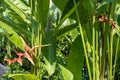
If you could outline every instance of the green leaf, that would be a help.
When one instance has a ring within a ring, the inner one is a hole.
[[[48,13],[50,0],[38,0],[34,1],[36,0],[32,0],[30,1],[32,13],[34,17],[35,17],[38,22],[39,22],[44,26],[46,26],[47,17]]]
[[[24,48],[23,42],[22,41],[19,35],[13,30],[11,25],[3,20],[1,18],[0,20],[0,28],[1,26],[4,30],[5,28],[5,30],[8,34],[8,36],[7,36],[10,41],[14,43],[17,47],[24,51],[25,51]]]
[[[72,39],[72,42],[78,35],[79,34],[77,28],[73,29],[71,32],[70,30],[70,34]]]
[[[48,58],[44,57],[45,63],[45,65],[44,65],[50,77],[55,71],[56,67],[56,62],[54,60],[53,62],[49,59],[48,61]]]
[[[63,27],[60,29],[59,30],[57,33],[57,37],[61,36],[61,35],[66,33],[72,30],[77,27],[78,24],[76,23],[74,24],[68,25]]]
[[[62,17],[62,18],[59,24],[58,23],[58,28],[62,25],[65,20],[73,13],[80,3],[79,1],[75,6],[70,9],[67,13],[66,12],[64,17]]]
[[[11,74],[8,76],[16,80],[40,80],[37,78],[38,77],[32,74]]]
[[[63,66],[59,64],[59,66],[61,70],[61,72],[63,76],[64,80],[73,80],[73,75],[68,69]]]
[[[76,5],[74,5],[73,0],[65,1],[68,3],[64,3],[67,5],[65,5],[63,10],[62,11],[62,16],[60,22],[61,23],[59,23],[57,28],[61,28],[60,27],[67,18],[71,18],[77,20],[76,16],[77,18],[75,11],[76,7],[77,8],[80,10],[78,11],[80,15],[79,19],[80,17],[81,22],[86,24],[88,21],[91,16],[92,18],[92,16],[94,12],[95,7],[93,1],[95,0],[88,0],[90,1],[86,0],[81,0],[83,1],[79,0],[81,1],[77,0],[76,1]],[[60,10],[61,6],[63,6],[63,4],[58,4],[56,0],[54,0],[55,3]],[[57,30],[56,31],[57,33]]]
[[[113,38],[113,55],[115,55],[116,48],[116,44],[117,46],[118,45],[118,49],[120,46],[120,44],[118,44],[117,43],[118,41],[117,41],[119,36],[117,35],[116,34]],[[119,56],[120,56],[119,52],[120,52],[120,50],[119,48],[118,51],[117,51]],[[120,41],[119,41],[119,42],[120,42]]]
[[[61,0],[52,0],[55,5],[62,11],[66,8],[65,7],[69,0],[63,0],[65,1]]]
[[[49,74],[50,75],[51,75],[55,72],[56,62],[56,49],[55,38],[53,36],[53,31],[51,30],[49,30],[46,34],[43,41],[44,41],[44,44],[52,44],[49,46],[47,46],[43,48],[43,54],[45,57],[45,64],[46,62],[45,66]]]
[[[76,7],[78,7],[79,3],[80,5],[80,0],[79,2],[66,13],[65,14],[61,19],[58,25],[57,24],[57,28],[55,30],[55,36],[57,34],[60,27],[67,18],[75,11]]]
[[[116,0],[103,0],[100,5],[98,5],[97,9],[99,9],[105,5],[111,3],[109,2],[114,2]]]
[[[74,77],[74,80],[82,80],[82,70],[84,58],[84,50],[82,42],[81,37],[79,34],[76,39],[74,41],[70,50],[68,60],[68,68],[72,73]]]
[[[41,15],[43,24],[45,27],[47,19],[47,18],[49,7],[50,0],[38,0],[40,1],[39,5],[41,6],[40,11],[39,11]],[[42,11],[41,12],[41,10],[42,10]]]
[[[9,5],[9,6],[13,11],[15,11],[25,22],[28,22],[28,17],[27,14],[25,13],[25,11],[22,10],[24,6],[24,10],[27,10],[28,8],[26,8],[27,6],[25,6],[26,5],[21,2],[21,1],[17,0],[12,1],[12,0],[4,0],[4,1],[7,5]],[[30,8],[28,12],[30,12]],[[18,7],[18,6],[21,6],[21,7]],[[14,3],[16,3],[14,4]],[[16,4],[17,4],[17,5]],[[19,4],[19,5],[18,4]],[[18,6],[17,6],[18,5]],[[22,8],[22,9],[21,8]]]

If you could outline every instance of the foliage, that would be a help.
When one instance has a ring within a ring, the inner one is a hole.
[[[115,80],[119,74],[119,70],[120,63],[119,65],[120,54],[119,56],[120,51],[119,46],[120,46],[119,42],[120,30],[119,28],[120,24],[120,4],[119,0],[64,0],[1,0],[0,3],[0,55],[1,63],[6,65],[8,70],[3,78],[8,79],[12,78],[22,80],[23,78],[27,80],[33,79],[38,80],[80,80],[85,79],[84,74],[87,73],[87,77],[90,80],[104,80],[106,79],[111,80]],[[54,3],[51,8],[50,5],[51,1]],[[5,63],[6,60],[9,64]],[[85,70],[87,71],[82,71]]]

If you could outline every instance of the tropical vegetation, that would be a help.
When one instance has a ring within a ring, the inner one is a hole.
[[[6,66],[6,71],[2,76],[1,80],[119,80],[120,65],[119,60],[120,62],[120,41],[119,36],[120,38],[120,0],[0,0],[0,63]]]

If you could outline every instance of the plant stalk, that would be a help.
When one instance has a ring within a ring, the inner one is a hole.
[[[90,67],[88,59],[88,56],[86,48],[85,41],[84,39],[82,27],[80,21],[78,11],[77,6],[76,9],[76,13],[79,26],[81,36],[83,45],[85,55],[87,67],[88,69],[89,80],[92,80],[91,74]],[[74,0],[73,0],[74,4],[75,5],[76,5],[76,1]]]

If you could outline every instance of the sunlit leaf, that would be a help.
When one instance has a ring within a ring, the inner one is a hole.
[[[68,69],[63,66],[59,64],[59,66],[61,70],[62,75],[64,79],[65,80],[73,80],[73,75]]]
[[[22,50],[24,51],[24,47],[22,41],[20,37],[12,28],[10,24],[1,19],[0,20],[0,27],[1,27],[6,30],[6,32],[9,34],[7,36],[10,41],[12,42],[18,47]]]
[[[40,80],[37,78],[38,77],[32,74],[10,74],[9,77],[13,78],[15,80]]]
[[[22,8],[20,7],[24,8],[23,7],[26,8],[27,11],[28,7],[27,9],[25,5],[26,4],[24,4],[18,0],[13,0],[15,1],[11,0],[4,0],[6,4],[10,6],[10,8],[16,12],[25,22],[28,22],[27,18],[28,20],[28,17],[26,13],[24,13],[26,12],[19,8]],[[16,6],[18,5],[22,6],[21,7]],[[13,3],[17,3],[17,5],[15,4]]]

